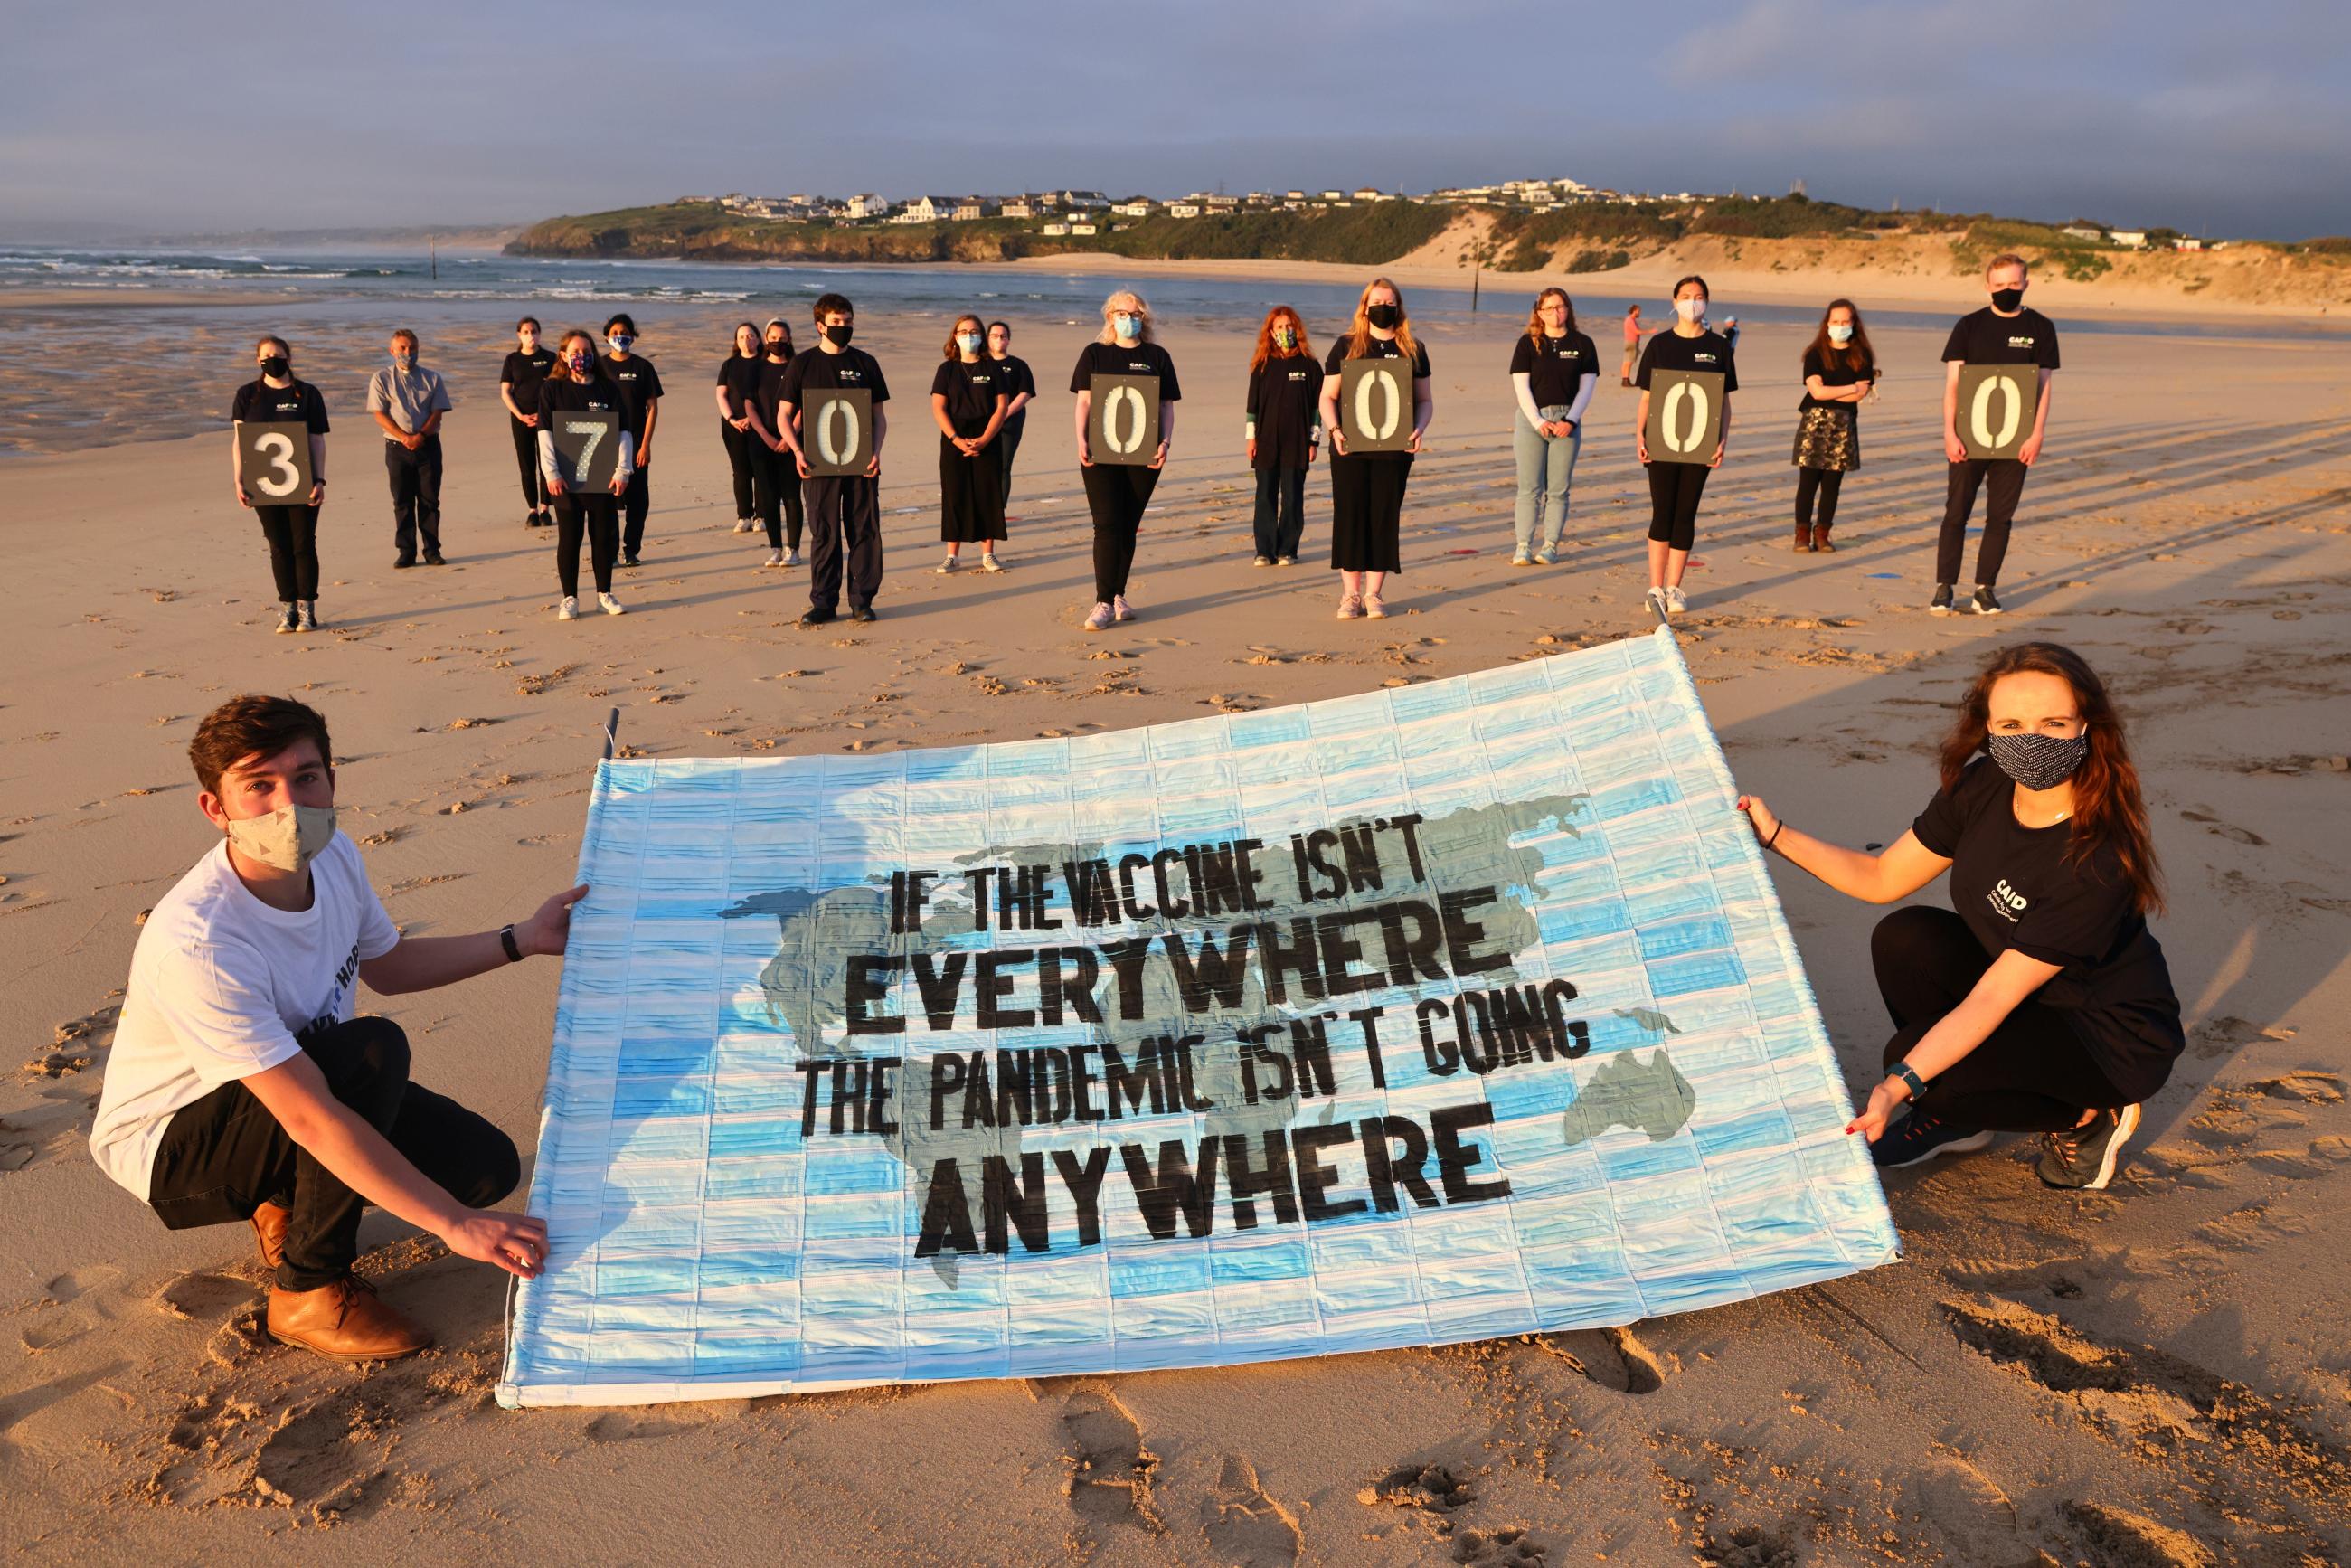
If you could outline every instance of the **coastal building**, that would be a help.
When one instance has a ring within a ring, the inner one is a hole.
[[[1335,201],[1343,198],[1346,194],[1343,191],[1336,189],[1326,189],[1320,193],[1321,199],[1327,201]]]
[[[1077,212],[1109,210],[1111,204],[1109,198],[1100,191],[1071,189],[1054,193],[1057,205]]]
[[[2064,235],[2082,240],[2095,242],[2102,241],[2106,237],[2104,230],[2094,226],[2074,225],[2063,227],[2059,232]]]
[[[1069,233],[1073,235],[1092,235],[1097,232],[1097,226],[1093,222],[1074,221],[1068,225]]]
[[[984,217],[984,204],[981,198],[973,196],[958,199],[955,204],[950,215],[954,221],[973,221]]]
[[[1176,218],[1194,218],[1201,215],[1202,208],[1198,204],[1189,201],[1181,201],[1169,204],[1166,215]]]
[[[1303,189],[1289,189],[1282,193],[1286,203],[1298,203],[1306,199],[1307,193]]]
[[[1040,231],[1046,236],[1059,236],[1070,235],[1071,225],[1063,220],[1045,223]]]
[[[2146,231],[2116,229],[2110,231],[2109,236],[2115,245],[2126,249],[2144,249],[2147,246],[2148,237]]]
[[[1120,215],[1135,218],[1142,218],[1149,215],[1153,204],[1148,199],[1138,197],[1114,205],[1110,211]]]
[[[908,203],[893,220],[904,223],[919,223],[941,221],[949,218],[956,204],[956,198],[941,195],[922,195]]]
[[[1007,198],[999,204],[999,215],[1007,218],[1028,219],[1035,215],[1035,210],[1029,199],[1026,195]]]
[[[888,204],[876,193],[862,193],[851,197],[844,204],[844,214],[854,221],[883,216],[887,211]]]
[[[2187,235],[2179,235],[2172,241],[2175,251],[2187,252],[2199,252],[2207,249],[2207,242],[2199,237]]]
[[[1353,200],[1366,202],[1374,202],[1391,199],[1386,193],[1374,187],[1364,186],[1356,188],[1353,193]]]

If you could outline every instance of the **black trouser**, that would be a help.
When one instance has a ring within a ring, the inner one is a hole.
[[[1832,528],[1844,471],[1801,467],[1799,473],[1795,502],[1795,527],[1808,533],[1815,524],[1814,510],[1815,493],[1818,498],[1817,528],[1824,534]]]
[[[639,552],[650,507],[649,471],[641,462],[634,468],[620,504],[625,514],[625,521],[622,539],[622,553],[633,559]]]
[[[763,524],[769,549],[783,549],[787,534],[791,549],[798,551],[803,540],[803,495],[795,455],[789,447],[779,452],[769,450],[764,442],[746,433],[754,483],[755,512]]]
[[[1688,553],[1694,547],[1695,521],[1710,468],[1703,464],[1653,461],[1646,466],[1652,503],[1652,521],[1647,537],[1652,542],[1667,542],[1670,549]]]
[[[852,610],[870,606],[883,580],[883,554],[878,506],[878,480],[860,476],[809,478],[802,485],[809,531],[811,609],[836,611],[841,597],[845,561],[848,601]]]
[[[1097,463],[1081,468],[1082,482],[1092,515],[1093,530],[1093,566],[1097,602],[1108,602],[1124,593],[1134,559],[1140,526],[1161,471],[1147,465]]]
[[[536,512],[546,508],[549,499],[541,469],[537,442],[538,431],[509,414],[509,425],[520,477],[522,491],[528,510]]]
[[[2048,1131],[2074,1127],[2086,1108],[2116,1108],[2131,1101],[2098,1066],[2063,1011],[2028,996],[1971,1052],[1933,1078],[1920,1108],[1955,1126],[1970,1130]],[[1896,910],[1878,923],[1872,938],[1872,956],[1880,991],[1896,1029],[1882,1057],[1887,1068],[1906,1056],[1931,1028],[1967,997],[1992,962],[1958,914],[1924,905]]]
[[[590,544],[595,585],[600,594],[611,591],[613,569],[619,551],[618,502],[606,488],[585,493],[569,490],[551,498],[558,527],[557,564],[563,596],[577,597],[579,552],[584,534]]]
[[[1304,467],[1284,468],[1270,465],[1257,470],[1254,528],[1256,554],[1273,559],[1295,557],[1299,551],[1304,525],[1303,495],[1307,475]]]
[[[276,1284],[287,1291],[317,1290],[346,1276],[359,1255],[358,1231],[365,1201],[291,1138],[278,1121],[242,1082],[231,1081],[172,1114],[158,1147],[151,1179],[150,1204],[172,1229],[244,1221],[265,1201],[290,1210]],[[308,1031],[301,1043],[335,1100],[359,1114],[425,1176],[468,1207],[486,1207],[509,1195],[520,1182],[520,1162],[514,1142],[480,1114],[409,1081],[410,1051],[403,1032],[389,1019],[367,1017]]]
[[[1025,413],[1021,417],[1008,422],[1000,428],[996,444],[999,452],[999,471],[998,477],[1001,507],[1008,514],[1014,459],[1025,432]]]
[[[319,509],[314,506],[257,506],[254,507],[268,546],[277,597],[284,602],[311,601],[316,600],[320,573],[315,540]]]
[[[439,554],[440,491],[443,474],[443,450],[437,434],[413,450],[389,440],[383,444],[394,516],[396,549],[401,559],[413,560],[420,539],[425,554]]]
[[[2012,459],[1970,459],[1949,465],[1947,506],[1938,539],[1936,582],[1958,584],[1963,565],[1966,526],[1979,489],[1988,486],[1987,512],[1974,582],[1986,586],[1994,586],[2007,548],[2011,526],[2026,476],[2026,465]]]
[[[721,418],[720,434],[729,461],[737,519],[754,517],[754,475],[758,455],[766,450],[764,443],[748,429],[737,430],[730,421]]]

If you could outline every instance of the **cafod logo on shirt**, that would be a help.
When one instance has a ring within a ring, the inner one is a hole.
[[[2036,340],[2031,335],[2012,335],[2008,338],[2008,346],[2011,348],[2032,348]]]
[[[1996,912],[2012,924],[2027,907],[2029,901],[2025,896],[2013,890],[2005,879],[2001,879],[1987,895],[1988,901]]]

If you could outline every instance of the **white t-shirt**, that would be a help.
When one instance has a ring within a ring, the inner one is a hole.
[[[225,1083],[266,1070],[299,1053],[298,1032],[351,1019],[360,964],[389,952],[401,938],[371,885],[355,844],[340,832],[311,863],[313,898],[308,909],[291,914],[266,904],[245,887],[229,862],[225,838],[152,908],[136,946],[90,1140],[95,1159],[114,1180],[143,1200],[149,1197],[153,1160],[171,1114]]]

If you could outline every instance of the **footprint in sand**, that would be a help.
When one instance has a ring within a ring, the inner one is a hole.
[[[2212,1568],[2220,1561],[2212,1550],[2184,1531],[2159,1523],[2142,1515],[2105,1504],[2071,1500],[2062,1506],[2065,1515],[2080,1533],[2089,1550],[2089,1561],[2129,1565],[2133,1568]]]
[[[184,1321],[211,1322],[222,1318],[239,1306],[250,1305],[256,1289],[251,1282],[208,1271],[190,1271],[165,1282],[153,1298],[157,1308],[167,1315]]]
[[[1406,1463],[1395,1468],[1377,1483],[1358,1490],[1357,1500],[1367,1507],[1384,1505],[1411,1510],[1435,1524],[1441,1534],[1450,1536],[1453,1522],[1447,1516],[1475,1501],[1475,1493],[1454,1469],[1440,1464]]]
[[[2185,820],[2205,824],[2208,831],[2234,842],[2254,847],[2266,847],[2268,841],[2254,832],[2226,822],[2212,814],[2193,809],[2182,809],[2179,814]]]
[[[1549,1354],[1569,1364],[1576,1372],[1596,1385],[1623,1394],[1646,1395],[1661,1389],[1665,1375],[1661,1363],[1638,1337],[1624,1327],[1613,1327],[1596,1330],[1567,1331],[1535,1336],[1533,1342]]]
[[[1202,1508],[1203,1531],[1218,1562],[1240,1568],[1277,1568],[1298,1562],[1303,1551],[1303,1538],[1294,1515],[1263,1490],[1253,1465],[1240,1455],[1225,1456],[1218,1480]]]
[[[363,1501],[384,1475],[389,1448],[371,1420],[357,1406],[337,1398],[291,1411],[255,1454],[255,1488],[263,1497],[289,1507],[306,1510],[319,1523],[348,1512]]]
[[[1071,1468],[1065,1489],[1073,1513],[1082,1521],[1092,1526],[1125,1525],[1156,1535],[1165,1530],[1152,1492],[1153,1474],[1159,1459],[1143,1443],[1139,1425],[1116,1396],[1105,1388],[1082,1388],[1071,1395],[1061,1414],[1066,1438],[1065,1457]]]

